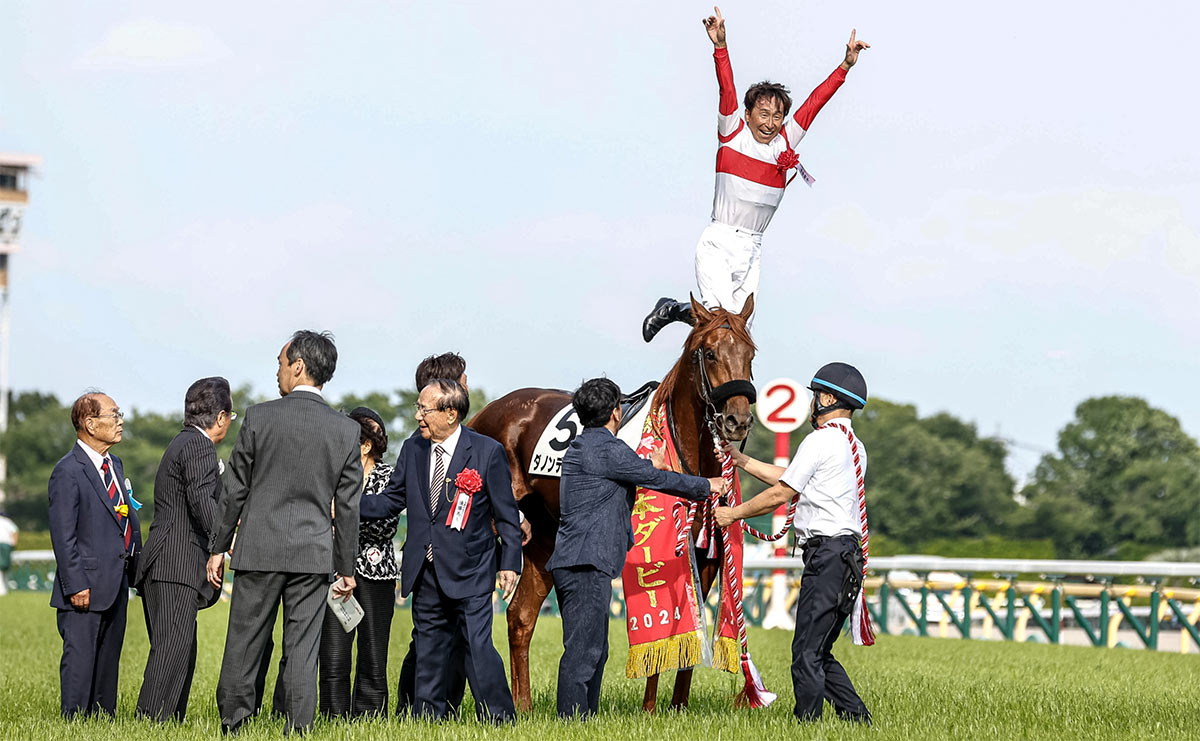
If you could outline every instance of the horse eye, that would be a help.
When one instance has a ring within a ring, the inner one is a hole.
[[[715,361],[716,357],[715,353],[711,350],[706,350],[705,356],[708,361]]]

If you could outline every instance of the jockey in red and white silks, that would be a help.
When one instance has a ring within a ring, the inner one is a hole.
[[[792,103],[785,86],[764,81],[751,87],[744,98],[744,113],[740,111],[725,36],[724,20],[716,8],[716,15],[703,21],[714,44],[714,58],[719,89],[716,176],[712,221],[702,234],[696,250],[695,267],[699,299],[706,308],[721,307],[734,312],[740,311],[747,297],[756,291],[760,275],[761,237],[779,205],[788,184],[798,173],[810,186],[813,180],[800,164],[794,150],[819,112],[845,80],[848,69],[856,63],[859,52],[869,46],[851,34],[844,61],[817,87],[791,117],[787,115]],[[673,321],[690,321],[690,304],[663,298],[643,323],[643,337],[648,343],[660,329]]]

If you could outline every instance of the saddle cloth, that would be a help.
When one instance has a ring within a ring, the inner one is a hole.
[[[528,466],[528,472],[532,475],[558,478],[561,474],[562,458],[570,444],[583,429],[578,415],[570,403],[554,414],[540,435]],[[636,451],[640,442],[643,426],[650,409],[649,401],[658,385],[656,380],[645,384],[633,393],[623,396],[621,401],[622,421],[616,436]]]

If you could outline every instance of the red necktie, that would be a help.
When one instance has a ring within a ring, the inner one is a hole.
[[[117,486],[111,470],[109,459],[106,457],[103,461],[101,468],[102,476],[105,488],[110,498],[110,502],[114,502],[114,509],[120,503],[120,499]],[[123,516],[117,511],[118,523],[122,526],[125,549],[128,551],[131,543],[131,533],[127,517]]]

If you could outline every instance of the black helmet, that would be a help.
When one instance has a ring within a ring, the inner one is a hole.
[[[868,396],[866,383],[861,373],[854,367],[845,363],[835,362],[826,365],[819,369],[812,379],[809,389],[813,391],[822,391],[831,393],[835,396],[848,408],[854,410],[862,409],[866,404]]]

